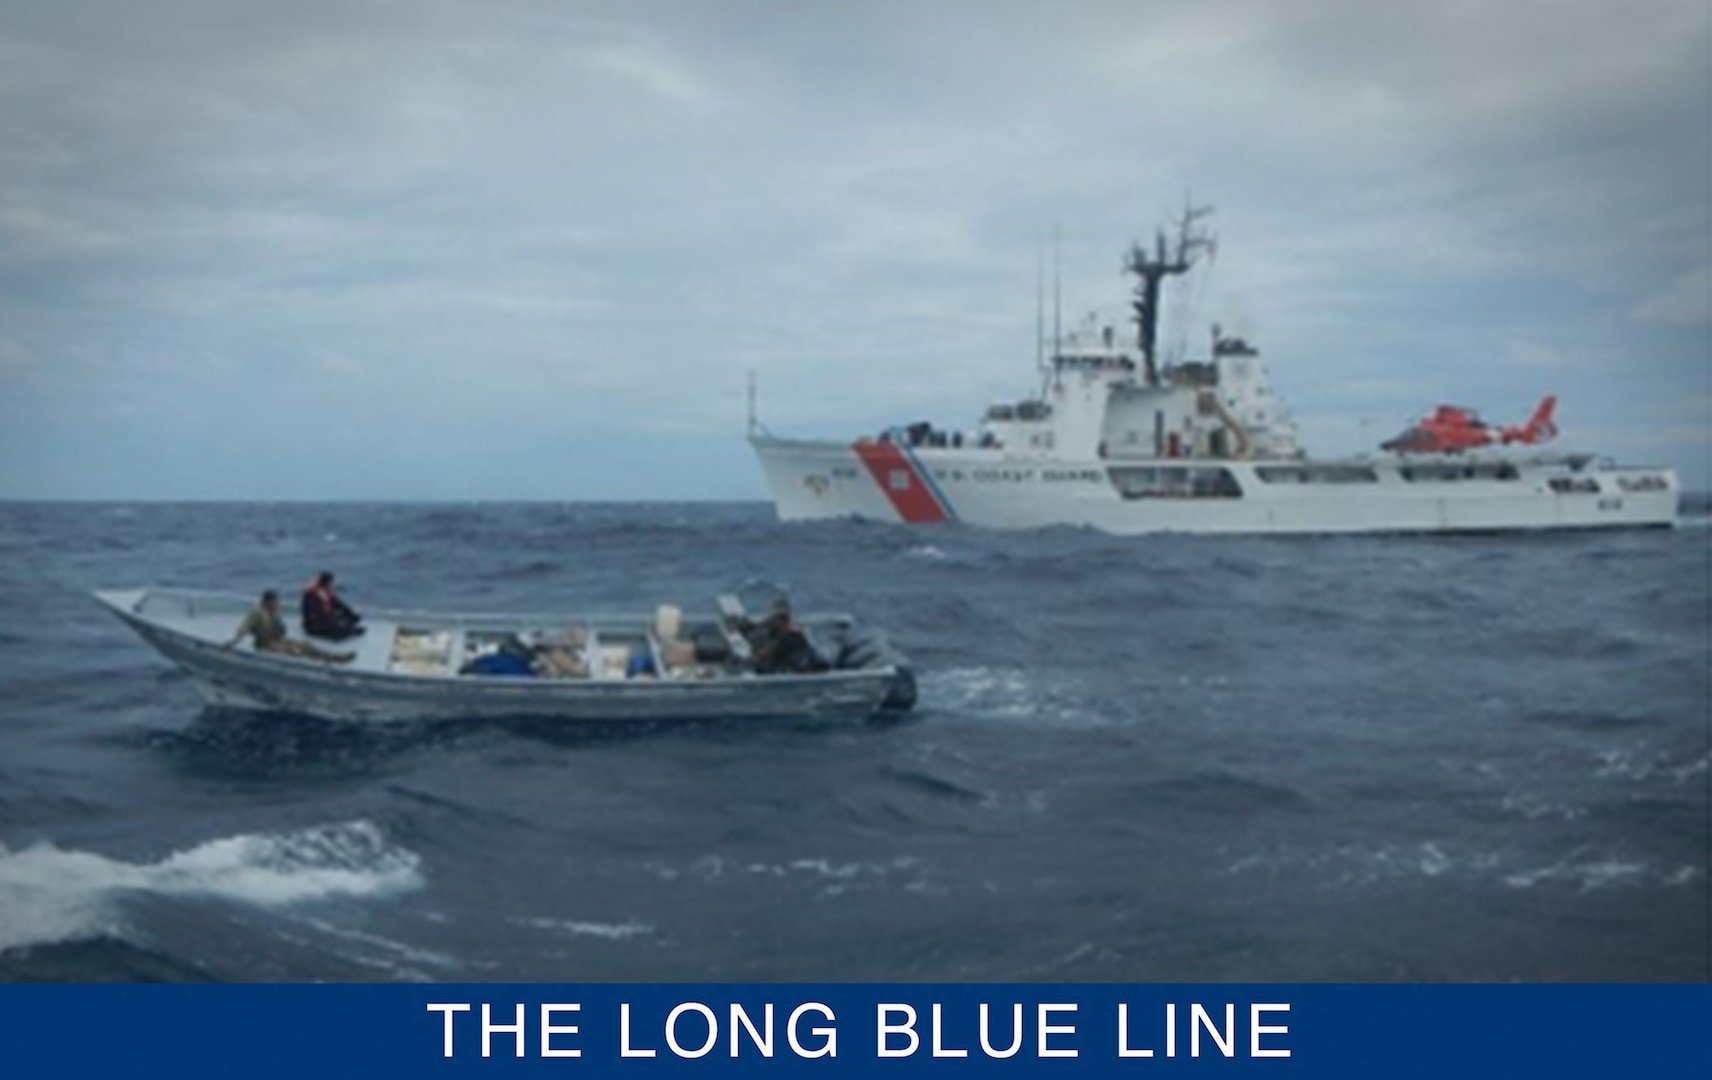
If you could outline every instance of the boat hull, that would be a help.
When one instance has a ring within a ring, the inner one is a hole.
[[[156,651],[192,676],[208,703],[226,708],[282,713],[348,722],[533,719],[579,725],[726,719],[862,719],[898,706],[901,683],[906,679],[913,704],[913,676],[895,664],[806,675],[736,675],[714,679],[556,679],[461,675],[413,676],[326,663],[231,647],[207,633],[177,627],[143,612],[150,592],[98,593],[97,597]],[[237,620],[228,609],[201,618],[232,630]],[[370,623],[385,629],[396,623]]]
[[[1668,527],[1676,521],[1679,491],[1674,472],[1657,468],[1569,467],[1567,458],[1446,458],[1419,465],[1403,459],[1354,459],[1336,462],[1176,461],[1101,459],[1074,461],[1016,457],[996,449],[904,446],[755,437],[751,440],[782,521],[852,517],[916,525],[956,521],[993,528],[1088,527],[1116,534],[1181,533],[1218,534],[1437,533],[1651,527]],[[1219,495],[1123,493],[1126,475],[1166,475],[1174,470],[1221,474]],[[1280,482],[1262,477],[1288,475],[1295,468],[1304,476],[1359,477],[1359,482]],[[1496,478],[1502,465],[1504,479],[1464,477],[1464,471],[1488,470]]]

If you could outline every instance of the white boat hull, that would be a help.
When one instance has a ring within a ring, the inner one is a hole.
[[[1063,525],[1088,527],[1112,533],[1283,534],[1458,532],[1672,526],[1676,520],[1680,486],[1669,469],[1591,466],[1578,459],[1541,455],[1533,458],[1445,457],[1418,463],[1395,457],[1329,462],[1214,460],[1055,460],[1014,456],[996,449],[799,440],[755,436],[751,439],[782,521],[851,517],[911,524],[959,521],[978,526],[1013,529]],[[1123,495],[1119,478],[1127,472],[1152,474],[1179,470],[1223,470],[1235,490],[1221,497]],[[1363,478],[1357,483],[1276,482],[1261,479],[1300,468],[1310,477],[1336,470]],[[1503,464],[1505,479],[1464,477],[1463,470],[1496,472]]]
[[[239,597],[171,590],[97,592],[97,598],[161,654],[192,676],[209,704],[230,708],[296,714],[338,721],[384,721],[534,719],[583,724],[732,719],[856,719],[875,715],[895,703],[900,678],[907,679],[913,702],[913,676],[895,664],[800,675],[759,675],[749,672],[708,679],[526,678],[458,674],[412,675],[385,670],[392,639],[401,625],[449,625],[458,630],[499,624],[497,617],[423,616],[375,611],[367,620],[370,630],[361,638],[324,648],[355,648],[355,661],[338,665],[225,645],[248,605]],[[645,625],[645,618],[638,616],[607,619]]]

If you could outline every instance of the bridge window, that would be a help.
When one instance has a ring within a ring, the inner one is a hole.
[[[1144,467],[1116,467],[1108,470],[1109,479],[1124,499],[1156,498],[1240,498],[1243,493],[1231,470],[1220,467]]]
[[[1616,482],[1622,491],[1630,493],[1653,492],[1668,490],[1668,485],[1663,476],[1655,474],[1643,474],[1630,476],[1619,476]]]
[[[1444,482],[1474,479],[1510,481],[1518,479],[1519,475],[1514,465],[1507,462],[1482,462],[1463,465],[1440,464],[1407,466],[1400,470],[1401,477],[1407,482]]]
[[[1256,473],[1263,482],[1270,484],[1292,483],[1304,484],[1378,483],[1377,473],[1371,467],[1352,465],[1317,465],[1313,466],[1289,465],[1285,466],[1257,466]]]

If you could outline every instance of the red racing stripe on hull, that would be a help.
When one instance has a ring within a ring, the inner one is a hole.
[[[903,521],[912,524],[944,522],[948,519],[948,514],[914,465],[897,445],[887,442],[861,442],[854,445],[854,451]]]

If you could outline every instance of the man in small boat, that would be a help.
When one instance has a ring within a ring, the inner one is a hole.
[[[305,632],[311,636],[339,642],[363,634],[366,630],[361,624],[361,617],[338,596],[334,586],[334,575],[329,571],[323,571],[303,589],[301,600],[301,613]]]
[[[270,588],[262,593],[258,605],[247,614],[227,647],[235,647],[245,636],[252,637],[257,651],[276,652],[297,657],[338,664],[349,663],[355,654],[329,652],[310,643],[289,638],[284,621],[280,613],[280,601],[277,593]]]
[[[762,674],[796,674],[826,671],[830,667],[810,643],[802,629],[794,620],[788,598],[780,594],[773,601],[766,620],[752,629],[749,635],[756,672]]]

